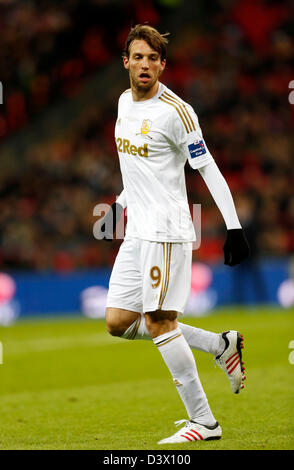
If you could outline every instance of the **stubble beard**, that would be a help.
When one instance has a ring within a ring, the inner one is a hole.
[[[150,83],[143,84],[138,81],[137,79],[132,77],[131,73],[129,74],[130,80],[131,88],[139,94],[142,95],[150,91],[157,81],[157,77],[155,80],[150,81]]]

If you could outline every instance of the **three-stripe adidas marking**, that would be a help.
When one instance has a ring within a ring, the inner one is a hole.
[[[239,354],[240,353],[236,352],[226,360],[226,367],[229,374],[230,374],[233,372],[240,362],[240,359]]]
[[[170,243],[163,243],[163,250],[164,270],[162,280],[160,295],[158,306],[158,309],[162,309],[162,306],[167,293],[168,287],[169,286],[170,272],[171,258],[172,244]]]
[[[182,122],[183,123],[187,133],[189,133],[196,130],[196,127],[194,121],[189,112],[184,102],[173,96],[169,93],[165,91],[159,98],[162,101],[166,103],[175,108]]]
[[[183,437],[190,441],[203,440],[203,438],[200,433],[199,433],[192,429],[190,429],[189,432],[187,432],[181,435],[181,437]]]

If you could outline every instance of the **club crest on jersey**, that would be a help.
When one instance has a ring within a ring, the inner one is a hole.
[[[200,141],[196,141],[189,145],[188,146],[191,158],[195,158],[202,155],[206,153],[206,149],[203,140],[198,140]]]
[[[149,119],[144,119],[142,123],[141,130],[141,134],[145,135],[149,133],[150,129],[151,129],[152,123]]]

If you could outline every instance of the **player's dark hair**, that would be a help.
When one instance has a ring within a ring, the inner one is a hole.
[[[145,25],[138,24],[131,29],[128,36],[125,44],[125,48],[123,52],[123,56],[129,58],[130,46],[132,42],[136,39],[145,40],[150,47],[160,54],[161,60],[165,60],[167,56],[167,46],[168,40],[166,37],[170,33],[161,34],[153,27],[145,24]]]

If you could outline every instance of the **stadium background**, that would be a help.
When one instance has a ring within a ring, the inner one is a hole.
[[[130,25],[147,22],[170,34],[167,68],[162,78],[163,82],[195,107],[207,143],[231,188],[242,224],[246,231],[252,251],[251,260],[232,270],[222,265],[222,247],[225,234],[223,220],[199,175],[187,167],[187,186],[190,203],[202,204],[202,244],[194,254],[199,282],[194,293],[202,293],[210,286],[212,294],[199,304],[199,310],[226,304],[282,303],[286,308],[294,304],[291,259],[294,247],[293,143],[294,109],[289,100],[289,84],[293,78],[293,3],[257,0],[220,0],[216,2],[173,0],[119,1],[89,1],[68,0],[61,2],[52,1],[30,2],[1,1],[0,75],[3,88],[3,103],[0,107],[0,260],[2,273],[12,276],[14,287],[6,276],[1,276],[2,304],[6,313],[9,299],[21,315],[80,311],[82,289],[99,285],[105,288],[120,242],[108,243],[96,240],[93,235],[94,218],[93,211],[96,204],[113,202],[122,189],[121,179],[113,136],[118,96],[128,85],[128,77],[121,64],[121,53]]]
[[[183,321],[198,327],[217,332],[235,328],[245,335],[246,390],[234,396],[222,371],[214,368],[210,355],[196,351],[197,367],[212,409],[223,426],[223,440],[199,443],[187,449],[293,449],[294,288],[293,259],[294,238],[293,149],[294,106],[292,98],[294,5],[292,1],[244,0],[193,1],[187,0],[101,0],[27,1],[1,0],[0,5],[0,76],[3,98],[0,108],[0,404],[1,415],[0,449],[155,449],[158,440],[174,432],[173,422],[185,414],[167,369],[150,341],[127,341],[107,335],[103,319],[96,321],[85,316],[103,317],[107,284],[120,241],[109,243],[96,240],[93,235],[94,207],[100,203],[112,203],[121,190],[121,179],[113,136],[118,96],[128,85],[128,77],[121,64],[121,51],[130,26],[147,22],[170,34],[167,68],[161,80],[195,107],[208,146],[229,184],[252,249],[251,260],[233,269],[223,265],[222,247],[225,235],[224,223],[198,172],[185,168],[190,203],[202,204],[202,244],[194,253],[191,298]]]

